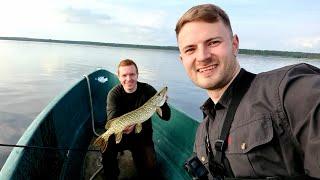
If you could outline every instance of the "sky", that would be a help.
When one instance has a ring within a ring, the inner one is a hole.
[[[195,5],[207,3],[212,3],[217,5],[226,11],[231,21],[233,32],[239,36],[240,42],[240,49],[274,50],[289,51],[311,52],[320,53],[320,1],[312,0],[236,0],[201,1],[181,0],[163,0],[159,1],[145,0],[29,0],[25,1],[13,0],[0,0],[0,36],[13,37],[23,37],[66,40],[89,41],[116,43],[170,46],[177,46],[174,29],[177,21],[182,14],[190,8]]]

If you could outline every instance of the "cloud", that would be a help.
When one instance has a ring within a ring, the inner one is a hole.
[[[91,9],[82,9],[69,7],[62,12],[65,14],[67,23],[71,23],[90,24],[102,24],[107,22],[111,20],[111,18],[109,15],[101,13],[98,12],[98,13]]]
[[[296,40],[301,43],[301,46],[307,48],[311,48],[318,47],[320,44],[320,37],[316,37],[318,38],[307,38],[303,39],[303,38],[301,39]]]
[[[70,5],[62,11],[66,18],[66,23],[92,24],[103,25],[129,26],[137,26],[147,28],[158,28],[164,25],[165,21],[168,16],[166,11],[162,9],[153,9],[147,8],[143,6],[128,6],[115,3],[108,3],[100,4],[96,2],[92,2],[89,7],[84,4]]]
[[[288,45],[295,48],[295,49],[300,50],[304,50],[312,52],[318,52],[319,54],[320,48],[320,34],[319,36],[309,37],[299,37],[295,38],[288,42]]]
[[[168,32],[173,31],[173,26],[169,20],[169,11],[162,8],[150,8],[142,6],[132,6],[116,3],[105,3],[101,4],[94,2],[89,5],[83,4],[71,4],[66,8],[61,11],[64,15],[66,29],[65,27],[64,33],[66,33],[67,29],[77,29],[78,32],[68,33],[68,39],[76,39],[96,41],[102,41],[120,43],[147,44],[159,45],[162,44],[168,44],[166,36],[168,36]],[[90,34],[90,37],[86,35],[84,34]]]

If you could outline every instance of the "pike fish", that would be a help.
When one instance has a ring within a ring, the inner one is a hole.
[[[107,149],[108,141],[109,137],[113,134],[115,134],[116,138],[116,142],[117,144],[121,141],[122,137],[123,131],[128,126],[136,124],[135,129],[135,133],[140,133],[142,129],[142,123],[149,119],[156,111],[161,116],[162,116],[162,112],[160,107],[165,103],[167,95],[167,91],[168,89],[169,88],[165,87],[163,89],[158,92],[140,107],[119,117],[108,120],[105,126],[106,132],[105,132],[101,135],[94,141],[94,145],[99,146],[101,151],[103,152]]]

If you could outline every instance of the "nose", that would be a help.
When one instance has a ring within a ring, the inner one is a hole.
[[[130,75],[129,75],[127,76],[126,76],[125,80],[128,81],[130,81],[132,79]]]
[[[204,61],[210,58],[211,56],[211,54],[208,48],[204,47],[199,47],[198,49],[197,56],[197,60],[200,61]]]

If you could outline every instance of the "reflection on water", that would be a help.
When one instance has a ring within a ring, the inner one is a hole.
[[[0,130],[1,134],[0,139],[0,143],[4,144],[5,143],[16,143],[19,139],[31,120],[31,118],[26,115],[20,114],[21,113],[16,113],[4,112],[0,110]],[[6,159],[9,155],[12,149],[13,148],[5,147],[1,147],[0,145],[0,167],[2,167]]]
[[[188,78],[179,59],[179,53],[176,51],[158,50],[142,49],[95,46],[29,42],[0,41],[0,130],[0,143],[15,144],[27,127],[40,111],[57,95],[68,88],[85,74],[87,74],[98,68],[104,68],[115,73],[117,65],[120,59],[129,58],[136,61],[139,69],[139,80],[145,82],[149,83],[158,89],[164,86],[169,86],[169,103],[198,120],[201,120],[201,113],[199,107],[207,97],[206,92],[195,86]],[[239,59],[241,66],[250,71],[257,73],[300,62],[307,62],[316,66],[320,67],[320,60],[299,59],[271,57],[240,55]],[[11,148],[0,147],[0,166],[1,168],[11,149]]]

